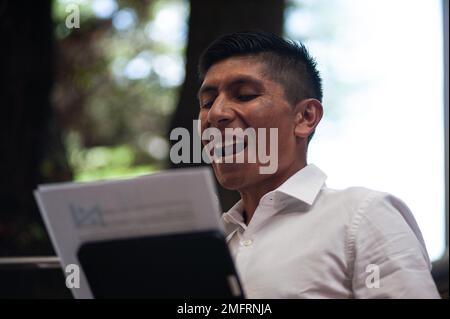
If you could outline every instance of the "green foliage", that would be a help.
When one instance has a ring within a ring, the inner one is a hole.
[[[84,170],[75,176],[75,181],[89,181],[109,179],[122,178],[127,177],[131,177],[148,174],[160,170],[161,168],[154,165],[140,165],[142,166],[122,167],[124,166],[114,167],[108,167],[100,168],[96,170]]]
[[[75,180],[89,180],[147,173],[164,167],[166,157],[149,146],[154,139],[163,137],[167,140],[168,121],[175,107],[178,90],[183,78],[186,23],[188,14],[188,2],[180,0],[146,2],[129,0],[106,0],[114,7],[106,17],[95,10],[96,0],[54,0],[53,5],[53,17],[58,50],[53,100],[64,134],[63,138]],[[67,4],[78,4],[80,11],[80,29],[68,29],[65,24]],[[163,35],[167,31],[175,37]]]
[[[162,168],[156,164],[136,164],[135,150],[129,145],[125,144],[114,146],[101,146],[89,148],[84,148],[80,146],[79,139],[74,133],[67,139],[66,144],[68,149],[69,161],[74,172],[74,179],[77,181],[88,181],[100,179],[104,179],[122,177],[128,177],[151,173]]]

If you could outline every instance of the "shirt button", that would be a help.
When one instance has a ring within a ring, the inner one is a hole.
[[[244,246],[249,246],[254,242],[250,239],[248,239],[243,241],[240,243]]]

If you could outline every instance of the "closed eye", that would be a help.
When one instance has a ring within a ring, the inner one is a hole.
[[[260,95],[254,94],[252,95],[239,95],[237,96],[237,100],[243,102],[247,102],[252,100],[258,97]]]
[[[211,108],[214,102],[214,100],[212,100],[210,101],[202,102],[200,106],[200,108]]]

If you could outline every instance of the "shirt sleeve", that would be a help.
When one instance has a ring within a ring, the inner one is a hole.
[[[406,205],[400,200],[388,194],[378,193],[373,193],[356,213],[351,229],[354,233],[349,235],[353,258],[352,285],[354,298],[440,298],[431,274],[431,265],[422,235],[412,214]]]

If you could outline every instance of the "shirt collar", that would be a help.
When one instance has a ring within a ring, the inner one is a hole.
[[[283,184],[274,191],[276,193],[282,193],[287,195],[298,199],[308,204],[308,205],[312,205],[320,191],[324,185],[327,178],[326,174],[313,164],[309,164],[286,180]]]
[[[246,230],[247,226],[244,222],[243,211],[244,209],[242,200],[239,200],[235,205],[222,215],[222,220],[224,221],[226,240],[228,241],[237,230],[240,227]]]
[[[313,204],[324,184],[327,177],[325,173],[321,171],[318,167],[313,164],[309,164],[290,177],[280,186],[276,189],[268,193],[261,198],[260,203],[261,205],[268,199],[275,199],[275,202],[283,201],[283,197],[286,196],[299,200],[309,205]],[[231,233],[236,229],[236,225],[240,225],[244,229],[246,229],[243,216],[243,203],[240,199],[233,207],[223,214],[223,218],[227,234]]]

